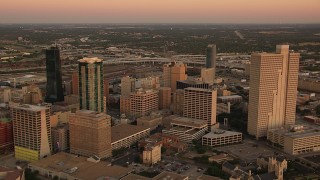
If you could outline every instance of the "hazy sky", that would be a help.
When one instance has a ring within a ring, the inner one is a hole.
[[[1,0],[0,5],[0,23],[320,23],[320,0]]]

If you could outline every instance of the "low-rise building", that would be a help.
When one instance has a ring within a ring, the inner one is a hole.
[[[230,114],[231,109],[231,105],[230,102],[226,102],[228,103],[217,103],[217,113],[216,111],[217,115],[224,113]]]
[[[233,144],[242,142],[242,133],[238,132],[229,131],[221,130],[216,130],[207,134],[202,137],[202,145],[208,146],[212,146],[212,147],[216,146],[220,146]]]
[[[308,126],[296,125],[298,126],[292,126],[275,129],[268,130],[267,137],[267,138],[273,145],[280,146],[287,153],[294,155],[311,152],[319,152],[320,150],[320,128]]]
[[[162,145],[160,144],[154,144],[150,143],[145,146],[142,154],[142,158],[143,164],[150,165],[156,164],[157,162],[161,161],[161,149]]]
[[[155,113],[151,113],[151,114],[147,116],[143,116],[137,119],[137,125],[140,126],[148,128],[150,128],[150,130],[154,130],[155,129],[160,125],[162,124],[162,116],[159,114]]]
[[[206,121],[195,119],[177,116],[171,120],[170,127],[163,129],[162,133],[165,134],[174,135],[179,137],[179,141],[185,142],[186,143],[192,143],[193,140],[198,140],[204,135],[208,125]]]
[[[149,136],[150,132],[150,128],[146,128],[146,127],[132,125],[126,124],[119,124],[119,125],[111,127],[111,142],[112,150],[119,149],[123,147],[129,147],[143,138]]]
[[[56,127],[53,127],[51,132],[52,138],[53,151],[58,152],[62,151],[66,151],[70,147],[69,130],[69,126],[66,122],[65,124],[60,124]]]
[[[120,179],[131,173],[132,169],[119,166],[109,166],[106,162],[102,162],[98,161],[97,162],[89,161],[88,158],[71,154],[61,152],[35,162],[30,163],[28,166],[32,171],[38,171],[40,175],[46,177],[51,178],[58,177],[58,179],[76,180],[96,180],[109,179],[113,180]]]

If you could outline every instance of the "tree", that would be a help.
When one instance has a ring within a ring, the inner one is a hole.
[[[319,117],[320,115],[320,104],[316,106],[315,111],[316,109],[316,113]]]

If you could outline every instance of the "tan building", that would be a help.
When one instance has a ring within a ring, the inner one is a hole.
[[[319,152],[320,150],[320,129],[314,126],[307,126],[295,125],[297,126],[292,126],[283,128],[273,129],[269,129],[268,132],[267,139],[274,145],[280,146],[286,153],[294,155],[306,153],[311,152]]]
[[[187,88],[185,89],[184,98],[184,103],[183,116],[186,117],[203,120],[207,122],[209,129],[212,125],[216,124],[216,113],[217,91],[215,90],[207,89],[191,88]]]
[[[217,99],[217,103],[226,103],[230,102],[232,104],[238,103],[242,102],[242,96],[236,95],[231,95],[229,96],[218,96]]]
[[[102,59],[96,58],[97,57],[93,58],[84,58],[79,60],[79,91],[80,109],[84,109],[89,110],[100,112],[106,112],[106,100],[104,96],[104,89],[103,68]]]
[[[123,147],[129,147],[140,140],[141,139],[146,137],[150,135],[150,128],[146,128],[146,127],[132,125],[126,124],[122,124],[114,126],[111,129],[111,133],[112,141],[111,139],[112,145],[111,143],[112,149],[112,150],[119,149]]]
[[[214,81],[215,72],[214,68],[201,68],[201,78],[203,82],[207,83],[212,85]]]
[[[293,125],[295,122],[296,100],[297,93],[298,75],[299,62],[300,54],[289,52],[289,45],[277,45],[275,54],[265,53],[251,54],[250,77],[249,111],[248,114],[248,133],[257,137],[256,138],[267,136],[267,130],[281,127],[285,125]]]
[[[156,89],[160,87],[160,80],[158,76],[152,76],[150,77],[138,79],[138,82],[142,83],[141,84],[141,88],[146,89]]]
[[[229,131],[221,130],[216,130],[216,131],[208,133],[202,137],[202,145],[209,146],[213,146],[211,147],[218,146],[229,145],[242,142],[242,133],[238,132]]]
[[[126,176],[132,172],[132,169],[114,165],[112,166],[108,165],[108,163],[99,161],[93,162],[88,159],[90,158],[74,156],[76,155],[61,152],[48,157],[32,163],[28,164],[28,168],[30,168],[33,172],[38,171],[39,175],[53,179],[56,175],[58,179],[73,180],[97,180],[108,179],[112,180],[116,179],[120,179]]]
[[[154,130],[155,129],[160,125],[162,125],[162,115],[154,113],[151,113],[151,114],[147,116],[143,116],[139,118],[137,118],[137,126],[141,126],[143,127],[150,128],[150,130]]]
[[[226,89],[218,89],[217,91],[217,95],[220,96],[231,96],[231,91],[229,91]]]
[[[124,76],[126,77],[121,78],[121,96],[131,96],[129,95],[133,92],[135,92],[135,85],[136,79],[128,76]]]
[[[226,102],[228,103],[217,103],[217,110],[216,114],[218,115],[224,113],[230,114],[231,109],[231,105],[230,102]]]
[[[157,162],[161,161],[161,144],[151,145],[153,144],[147,144],[144,148],[142,155],[142,158],[143,164],[150,165],[156,164]]]
[[[120,99],[120,113],[129,116],[131,112],[131,105],[130,96],[122,96],[121,94]]]
[[[94,111],[86,110],[80,110],[75,113],[71,113],[69,116],[70,143],[70,152],[72,153],[90,157],[91,156],[95,155],[101,158],[106,157],[111,157],[111,117],[103,113],[98,113]]]
[[[171,88],[167,87],[162,87],[158,89],[159,91],[159,107],[160,111],[162,109],[170,109],[171,103]]]
[[[7,103],[11,101],[11,88],[0,88],[0,103]]]
[[[171,87],[171,91],[174,92],[176,91],[176,82],[180,80],[185,80],[187,79],[186,70],[187,68],[185,64],[181,63],[171,62],[171,63],[163,65],[163,86],[166,87]]]
[[[158,92],[155,90],[144,90],[140,89],[135,92],[130,94],[130,115],[136,117],[138,117],[146,115],[154,111],[158,110]]]
[[[163,129],[162,132],[165,135],[173,135],[178,137],[180,142],[181,141],[187,143],[192,143],[193,140],[199,140],[205,133],[208,128],[207,122],[202,120],[189,118],[177,116],[171,116],[172,121],[171,119],[170,127]]]
[[[183,114],[184,100],[184,90],[180,89],[178,89],[174,94],[173,92],[172,99],[172,103],[171,110],[172,110],[174,114],[181,115]]]
[[[48,155],[50,155],[52,147],[51,140],[50,114],[49,107],[30,105],[25,104],[23,105],[11,106],[11,115],[13,123],[14,140],[15,158],[21,160],[29,161],[31,162],[36,161]]]
[[[73,72],[72,75],[72,94],[77,95],[79,94],[79,73],[77,72]]]

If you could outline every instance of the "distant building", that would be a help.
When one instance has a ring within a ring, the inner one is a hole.
[[[206,77],[205,80],[209,80],[210,82],[215,79],[216,63],[216,56],[217,54],[216,49],[216,45],[214,44],[210,44],[207,46],[206,53],[206,69],[209,70],[209,74],[205,74],[207,75],[203,77]],[[203,71],[202,69],[201,73],[202,77],[204,75],[202,71]],[[208,77],[211,76],[213,77]]]
[[[207,89],[191,88],[187,88],[185,89],[184,98],[184,103],[183,116],[186,117],[203,120],[207,122],[209,130],[212,125],[216,124],[216,109],[217,95],[217,91],[215,90]]]
[[[148,128],[150,128],[150,130],[154,130],[155,129],[159,126],[162,125],[162,115],[153,113],[151,113],[151,114],[147,116],[143,116],[139,118],[137,118],[137,126],[142,126]]]
[[[202,81],[211,85],[214,83],[214,79],[215,77],[214,72],[215,74],[215,69],[213,68],[202,68],[201,71],[201,79]]]
[[[226,102],[228,103],[217,103],[217,110],[216,114],[218,115],[224,113],[230,114],[231,110],[231,106],[230,102]]]
[[[158,92],[155,90],[144,90],[140,89],[135,92],[130,94],[130,115],[135,117],[139,117],[144,116],[152,112],[158,110]]]
[[[59,49],[56,47],[50,47],[52,48],[46,50],[46,68],[47,80],[47,84],[46,91],[47,89],[46,97],[45,101],[50,103],[59,102],[64,100],[64,97],[62,83],[61,64],[60,53]]]
[[[131,96],[129,95],[133,92],[135,92],[135,85],[136,79],[128,76],[124,76],[126,77],[121,78],[121,96]]]
[[[299,61],[300,55],[299,53],[294,53],[289,51],[289,45],[276,45],[276,53],[265,53],[253,54],[251,55],[250,76],[250,87],[248,115],[248,133],[258,138],[266,136],[269,129],[279,128],[285,125],[295,125],[296,109],[296,102],[298,78]]]
[[[268,130],[267,139],[274,145],[280,146],[284,151],[285,152],[289,154],[295,155],[312,152],[319,152],[320,150],[320,129],[316,127],[297,125],[296,126],[284,127],[286,128],[270,129]]]
[[[106,102],[104,97],[103,68],[102,59],[101,59],[94,57],[96,58],[84,58],[79,60],[79,91],[80,109],[84,109],[89,110],[100,112],[106,112]]]
[[[192,143],[193,140],[199,140],[205,133],[208,127],[207,122],[202,120],[189,118],[176,116],[171,120],[170,127],[163,129],[162,132],[165,135],[171,135],[178,136],[180,142],[181,141],[187,143]]]
[[[202,145],[209,146],[213,146],[211,147],[218,146],[229,145],[242,142],[242,133],[238,132],[229,131],[221,130],[216,130],[216,131],[208,133],[202,137]]]
[[[165,109],[170,109],[171,103],[171,88],[167,87],[161,87],[157,90],[159,90],[159,108],[160,110]]]
[[[226,103],[230,102],[232,104],[238,103],[242,102],[242,96],[236,95],[231,95],[229,96],[218,96],[217,99],[217,103]]]
[[[307,91],[313,92],[320,93],[320,85],[319,80],[317,77],[316,79],[306,78],[300,77],[298,81],[298,89],[302,90]]]
[[[79,72],[73,72],[72,75],[72,94],[77,95],[79,95]]]
[[[111,157],[111,117],[103,113],[99,113],[94,111],[86,110],[80,110],[75,113],[71,113],[69,116],[70,145],[70,152],[72,153],[81,155],[89,157],[95,155],[101,158],[107,157]]]
[[[29,161],[31,162],[36,161],[46,156],[50,155],[52,149],[51,138],[50,115],[50,111],[48,107],[42,106],[28,105],[27,104],[23,105],[11,106],[11,115],[13,123],[14,140],[15,158],[21,160]]]
[[[171,62],[171,63],[163,65],[163,86],[166,87],[171,87],[171,91],[175,93],[177,84],[176,86],[177,81],[181,80],[185,80],[187,79],[186,70],[187,68],[185,64],[181,63]]]
[[[13,141],[14,143],[13,136],[13,124],[11,120],[11,119],[4,117],[0,117],[0,154],[5,151],[8,150],[12,150],[13,148]]]

